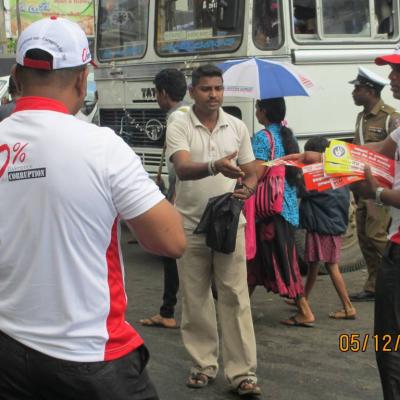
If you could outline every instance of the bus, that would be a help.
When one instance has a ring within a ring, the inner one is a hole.
[[[256,57],[292,63],[317,83],[317,87],[310,97],[287,97],[287,121],[301,143],[317,133],[330,138],[349,139],[353,137],[356,115],[361,110],[353,104],[351,93],[354,87],[348,82],[357,76],[357,66],[366,66],[382,76],[388,76],[388,67],[375,67],[373,58],[392,52],[399,38],[399,1],[392,0],[96,0],[96,33],[95,56],[98,67],[94,73],[99,96],[98,103],[100,125],[111,128],[129,144],[141,158],[146,170],[152,174],[156,173],[160,165],[165,136],[165,114],[159,110],[155,97],[154,76],[161,70],[168,67],[181,69],[189,79],[193,68],[205,63],[217,64],[226,60]],[[226,111],[242,119],[251,133],[259,129],[254,110],[255,99],[225,97],[223,106]],[[383,98],[392,106],[393,100],[388,89],[384,89]]]

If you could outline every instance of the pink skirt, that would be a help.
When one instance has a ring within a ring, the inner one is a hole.
[[[306,236],[305,249],[304,261],[309,262],[316,262],[339,263],[340,259],[342,238],[341,235],[326,235],[320,234],[313,232],[307,232]]]

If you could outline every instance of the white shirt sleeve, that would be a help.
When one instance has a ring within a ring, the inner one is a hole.
[[[170,160],[171,156],[178,151],[184,150],[190,152],[190,148],[188,138],[188,131],[189,127],[187,126],[186,119],[180,118],[175,120],[170,124],[168,124],[166,134],[166,139],[167,147],[166,152],[168,160]]]
[[[144,169],[140,159],[124,141],[113,133],[108,144],[106,159],[106,168],[112,195],[112,199],[119,214],[123,219],[132,219],[146,212],[160,202],[164,197],[157,186]]]

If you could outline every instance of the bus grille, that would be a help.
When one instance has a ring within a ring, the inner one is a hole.
[[[146,171],[152,175],[157,175],[161,162],[162,150],[158,151],[154,149],[148,149],[141,151],[135,148],[135,153],[140,157],[143,165]],[[163,174],[167,174],[167,170],[166,165],[165,158],[164,156],[163,163],[161,173]]]
[[[122,137],[126,143],[133,147],[162,148],[164,144],[165,138],[166,114],[158,109],[154,108],[152,109],[144,109],[140,110],[134,109],[100,109],[100,125],[108,127],[114,130],[114,132]]]

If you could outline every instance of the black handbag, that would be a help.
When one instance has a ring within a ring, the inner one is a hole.
[[[232,196],[230,192],[222,195],[210,198],[204,211],[200,221],[194,232],[196,234],[206,233],[206,245],[216,251],[228,254],[235,251],[238,226],[240,215],[243,205],[243,201]]]

